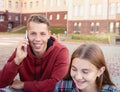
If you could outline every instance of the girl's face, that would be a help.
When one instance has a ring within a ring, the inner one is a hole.
[[[95,88],[96,90],[96,85],[95,81],[96,83],[96,78],[102,74],[103,73],[100,68],[100,70],[99,70],[92,64],[87,60],[78,58],[74,58],[72,62],[71,71],[71,76],[74,81],[76,85],[79,90],[87,90],[85,91],[89,90],[88,92],[90,92],[90,90],[88,89]]]

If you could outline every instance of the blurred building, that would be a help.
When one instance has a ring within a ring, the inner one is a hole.
[[[26,25],[28,17],[32,14],[37,13],[37,14],[41,14],[47,17],[49,20],[51,24],[51,26],[65,27],[66,29],[64,30],[68,32],[66,33],[86,33],[84,34],[93,33],[109,32],[114,33],[119,33],[120,27],[120,0],[0,0],[0,31],[7,31],[7,30],[17,26]]]

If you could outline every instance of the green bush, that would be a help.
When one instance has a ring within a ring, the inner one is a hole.
[[[12,31],[12,33],[18,33],[22,34],[23,33],[24,34],[27,28],[28,27],[25,27],[17,31]]]
[[[99,42],[104,43],[108,43],[108,35],[99,35],[101,34],[97,35],[92,35],[78,34],[72,34],[70,35],[73,40],[77,40],[86,41]]]
[[[52,34],[64,34],[64,32],[66,29],[67,28],[61,27],[51,27],[50,30]]]
[[[64,34],[65,28],[61,27],[51,27],[50,30],[52,34]],[[24,28],[18,31],[14,31],[13,33],[25,33],[25,31],[27,28],[28,27],[24,27]]]

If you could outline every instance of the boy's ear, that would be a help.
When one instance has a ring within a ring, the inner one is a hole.
[[[105,69],[105,67],[104,66],[100,68],[97,75],[99,77],[104,73]]]
[[[49,31],[49,35],[51,35],[51,31],[49,29],[48,33]]]
[[[48,37],[49,39],[51,35],[51,31],[49,30],[48,30]]]

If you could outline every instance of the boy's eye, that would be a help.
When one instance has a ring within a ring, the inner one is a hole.
[[[35,35],[35,33],[31,33],[31,35]]]
[[[41,35],[46,35],[46,33],[41,33]]]
[[[35,32],[31,32],[30,35],[36,35],[36,33]]]

